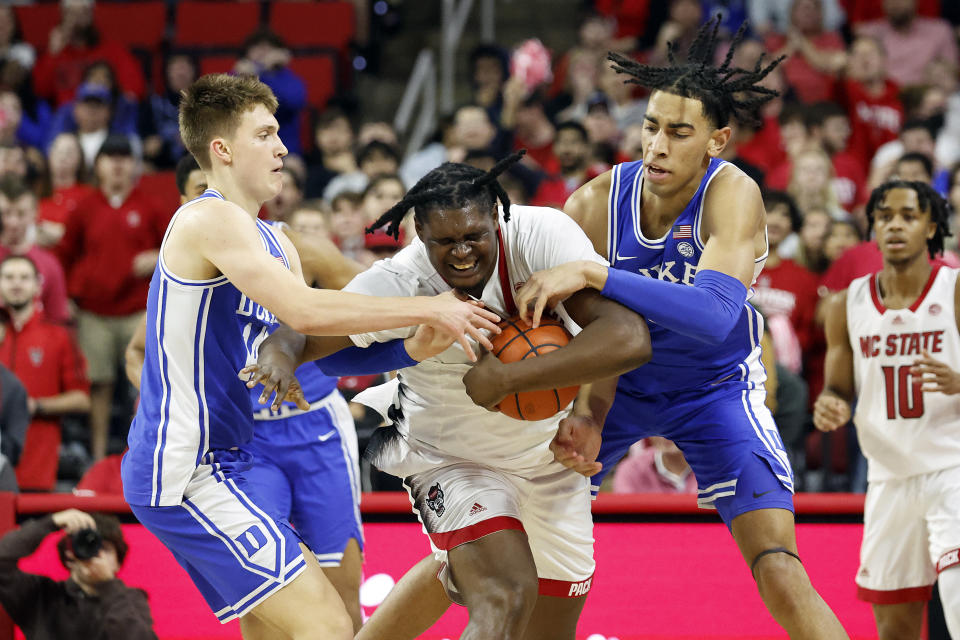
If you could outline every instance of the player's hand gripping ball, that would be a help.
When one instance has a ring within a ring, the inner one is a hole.
[[[543,318],[539,327],[534,328],[516,316],[500,323],[501,334],[492,338],[493,352],[501,362],[507,364],[548,353],[566,345],[572,337],[561,322],[547,317]],[[534,421],[550,418],[566,408],[578,393],[579,385],[559,389],[528,391],[509,395],[496,406],[501,412],[515,419]]]

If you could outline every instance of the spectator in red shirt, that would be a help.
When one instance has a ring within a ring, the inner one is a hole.
[[[60,423],[62,415],[88,412],[90,407],[89,386],[85,374],[85,363],[69,331],[63,326],[49,322],[34,303],[39,287],[39,279],[36,264],[27,256],[11,255],[0,261],[0,298],[8,314],[0,341],[0,361],[14,372],[26,388],[28,410],[31,420],[26,436],[26,441],[16,470],[19,484],[22,489],[51,491],[54,487],[58,464],[58,454],[61,440]]]
[[[102,38],[93,23],[93,0],[62,0],[61,5],[61,19],[59,24],[51,30],[47,50],[39,59],[34,67],[33,76],[35,91],[38,96],[50,100],[58,107],[74,97],[74,92],[80,84],[84,72],[91,63],[101,60],[108,62],[116,74],[118,84],[122,91],[137,101],[143,99],[145,88],[144,75],[139,63],[124,46],[116,42]]]
[[[835,103],[823,102],[803,109],[799,112],[785,108],[781,113],[781,130],[784,141],[793,156],[801,150],[819,147],[829,155],[833,170],[832,187],[840,207],[850,213],[866,202],[866,176],[858,158],[845,150],[850,136],[849,119],[845,110]],[[785,190],[789,184],[793,170],[793,161],[790,157],[766,175],[765,186],[777,190]],[[789,121],[784,122],[785,114],[789,114]]]
[[[860,159],[850,151],[848,146],[852,132],[849,115],[839,104],[831,102],[823,102],[812,106],[808,111],[807,124],[810,137],[824,149],[831,158],[835,173],[834,188],[841,206],[848,211],[865,204],[867,199],[866,182],[866,167],[860,164]]]
[[[66,323],[71,318],[67,298],[67,290],[63,268],[54,254],[34,244],[37,207],[37,198],[26,183],[16,175],[8,174],[0,178],[0,220],[2,224],[0,235],[0,259],[12,254],[27,256],[36,265],[39,276],[39,287],[37,292],[42,310],[50,321],[58,323]]]
[[[557,158],[560,168],[559,173],[541,182],[531,202],[534,206],[546,206],[561,209],[569,196],[588,180],[587,171],[591,151],[586,130],[579,122],[569,121],[558,125],[552,151]]]
[[[47,158],[51,193],[39,201],[38,214],[37,243],[44,247],[53,247],[62,239],[66,226],[66,222],[80,200],[90,195],[94,190],[87,182],[87,170],[84,162],[83,153],[76,135],[72,133],[62,133],[54,138],[49,148]]]
[[[852,129],[850,149],[859,159],[863,167],[868,167],[872,157],[880,145],[897,138],[904,118],[904,109],[899,97],[899,87],[887,78],[885,66],[886,53],[881,42],[871,37],[859,36],[851,44],[846,64],[846,78],[842,84],[841,101],[846,107],[849,115]]]
[[[801,101],[808,104],[834,98],[835,76],[819,67],[815,62],[817,57],[830,52],[841,52],[846,48],[839,32],[824,30],[823,8],[821,0],[794,0],[790,10],[790,27],[786,34],[774,33],[769,34],[766,39],[766,48],[778,55],[788,55],[782,66],[787,83],[792,87]]]
[[[106,455],[109,420],[117,370],[123,366],[124,351],[139,323],[145,307],[150,278],[156,265],[161,239],[172,212],[161,212],[152,200],[135,187],[135,162],[129,140],[123,136],[112,135],[104,142],[94,166],[100,189],[81,202],[69,220],[59,253],[68,276],[68,292],[77,304],[78,340],[87,360],[91,387],[91,453],[96,461]]]
[[[767,320],[767,324],[775,349],[776,361],[795,374],[803,370],[803,355],[813,342],[814,318],[818,298],[816,277],[808,270],[790,259],[781,257],[779,249],[785,240],[800,230],[802,218],[799,210],[791,197],[782,191],[769,191],[764,194],[764,203],[767,213],[767,220],[769,255],[763,270],[757,280],[754,301]]]

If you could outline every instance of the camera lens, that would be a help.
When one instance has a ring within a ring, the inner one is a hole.
[[[99,532],[94,529],[83,529],[72,534],[71,538],[71,545],[74,556],[79,560],[86,560],[95,557],[99,552],[102,546],[102,538]]]

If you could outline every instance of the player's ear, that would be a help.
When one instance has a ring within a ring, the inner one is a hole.
[[[710,157],[718,157],[729,141],[732,134],[732,129],[728,126],[716,129],[711,133],[707,151]]]
[[[425,242],[424,235],[424,231],[423,226],[420,220],[415,217],[414,222],[415,231],[419,239],[423,242]]]
[[[218,160],[224,164],[229,165],[232,161],[232,149],[225,139],[217,137],[212,140],[209,148],[211,160],[215,161]]]

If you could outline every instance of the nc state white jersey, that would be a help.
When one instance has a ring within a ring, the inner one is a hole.
[[[960,340],[955,313],[955,291],[958,274],[956,269],[935,266],[923,293],[909,308],[892,310],[884,307],[879,293],[877,273],[853,280],[848,290],[846,310],[849,336],[853,355],[857,403],[854,419],[861,447],[868,461],[868,481],[875,481],[913,476],[960,465],[960,395],[949,396],[938,392],[924,392],[909,371],[924,349],[956,370],[960,365]]]
[[[515,473],[522,473],[552,462],[553,456],[548,446],[564,413],[543,421],[522,422],[475,405],[466,393],[462,379],[472,365],[461,347],[456,343],[443,353],[399,372],[398,381],[363,393],[354,400],[368,404],[385,415],[389,403],[398,403],[402,417],[395,421],[402,438],[399,447],[380,452],[376,464],[383,470],[401,477],[460,460],[472,461]],[[550,208],[513,205],[508,223],[499,217],[506,276],[502,277],[504,261],[500,259],[481,296],[482,301],[494,309],[507,311],[501,282],[515,290],[535,272],[576,260],[589,260],[606,265],[606,261],[595,252],[590,241],[578,225],[562,212]],[[436,295],[452,289],[431,265],[424,244],[417,238],[393,258],[376,262],[369,270],[358,275],[344,290],[352,292],[380,296]],[[412,335],[415,327],[351,336],[358,347]],[[566,317],[567,327],[575,335],[580,329]]]

